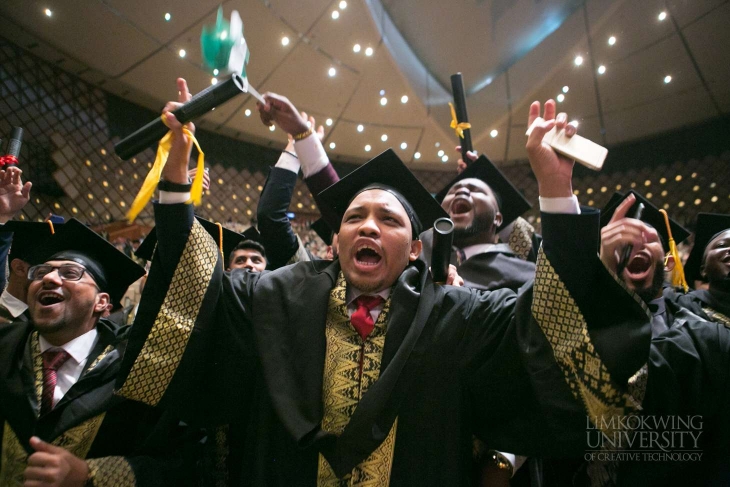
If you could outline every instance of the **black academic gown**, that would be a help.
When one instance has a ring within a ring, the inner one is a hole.
[[[215,245],[194,221],[190,205],[156,205],[159,242],[123,366],[119,394],[168,408],[190,421],[227,423],[246,418],[244,459],[238,485],[283,486],[311,486],[316,484],[318,456],[320,451],[339,477],[348,473],[382,443],[397,418],[397,429],[389,486],[469,485],[473,433],[490,447],[526,455],[575,454],[584,450],[585,411],[573,395],[531,310],[533,287],[528,285],[519,296],[509,290],[481,293],[472,289],[433,285],[423,264],[417,263],[404,270],[391,291],[391,307],[379,378],[363,396],[341,436],[323,432],[323,370],[325,366],[325,320],[329,296],[339,273],[339,262],[304,262],[268,273],[223,272]],[[650,330],[647,314],[603,269],[594,252],[575,245],[576,235],[595,241],[598,235],[597,214],[542,216],[546,229],[553,222],[554,245],[546,245],[545,257],[554,263],[543,266],[542,280],[535,288],[539,302],[556,293],[568,294],[556,276],[573,273],[573,280],[587,277],[619,306],[590,311],[597,294],[590,284],[579,290],[580,307],[561,314],[577,320],[585,307],[591,326],[607,329],[617,325],[644,331],[634,343],[624,341],[599,347],[622,356],[609,363],[619,385],[597,384],[596,395],[604,388],[618,387],[644,362]],[[549,329],[560,320],[550,318],[552,310],[539,318]],[[536,394],[533,386],[549,387]],[[610,332],[597,337],[609,341]]]
[[[11,444],[6,437],[2,437],[2,448],[17,446],[30,455],[33,451],[28,442],[31,436],[37,436],[47,442],[54,442],[72,451],[82,442],[87,452],[83,459],[94,461],[99,470],[98,485],[143,486],[193,485],[195,469],[194,457],[198,439],[166,412],[113,395],[114,384],[126,343],[125,337],[128,327],[120,328],[102,319],[97,326],[98,340],[87,361],[85,370],[80,378],[68,391],[51,412],[39,417],[39,402],[36,394],[31,342],[32,324],[25,322],[0,325],[0,424],[10,428],[20,442]]]
[[[257,208],[257,215],[258,229],[260,233],[260,242],[266,250],[268,264],[266,269],[276,269],[287,264],[296,253],[299,247],[299,242],[296,235],[286,214],[291,203],[293,193],[298,177],[296,172],[272,166],[261,194]]]
[[[724,324],[730,327],[730,301],[723,300],[708,290],[695,290],[678,297],[677,301],[679,305],[689,309],[702,318],[708,321],[716,321]]]
[[[480,290],[495,290],[505,288],[516,291],[523,285],[535,277],[535,263],[518,257],[510,248],[508,244],[500,243],[493,246],[487,251],[472,256],[459,264],[456,250],[452,251],[451,261],[464,281],[465,286]],[[429,267],[431,264],[432,242],[432,231],[426,231],[420,236],[423,243],[423,250],[420,257]]]

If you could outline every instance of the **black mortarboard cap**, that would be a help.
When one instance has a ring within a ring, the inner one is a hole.
[[[448,216],[436,201],[398,157],[391,148],[384,152],[339,180],[318,195],[321,203],[328,210],[321,213],[334,232],[339,232],[342,218],[350,203],[355,196],[368,187],[375,189],[379,186],[392,194],[401,201],[411,221],[416,239],[420,232],[432,227],[435,220],[439,218]]]
[[[638,203],[643,203],[645,207],[641,217],[642,221],[652,226],[659,234],[662,237],[665,248],[668,252],[669,236],[664,217],[657,207],[642,195],[632,190],[625,194],[615,193],[601,212],[600,221],[601,227],[607,226],[618,206],[631,194],[635,194],[636,202],[628,211],[627,216],[631,217],[636,210]],[[684,241],[691,233],[670,217],[669,219],[672,236],[677,244]]]
[[[315,231],[318,236],[323,240],[326,245],[332,245],[333,236],[333,232],[328,223],[322,218],[320,218],[314,222],[310,226],[310,228]]]
[[[92,276],[101,290],[109,294],[115,307],[120,304],[121,299],[129,286],[145,274],[144,269],[137,264],[100,235],[76,219],[70,219],[41,245],[35,249],[30,257],[30,263],[34,265],[46,262],[50,260],[69,260],[83,265]]]
[[[0,228],[0,231],[13,233],[11,248],[9,254],[9,261],[18,258],[27,261],[35,248],[42,244],[56,231],[63,227],[63,223],[49,222],[9,221]]]
[[[258,231],[252,227],[241,234],[221,226],[215,223],[196,216],[198,221],[211,236],[215,241],[220,249],[221,243],[221,236],[223,241],[223,252],[224,262],[227,261],[228,257],[235,246],[244,239],[255,239],[250,236],[246,236],[246,232],[249,232],[253,228],[257,237]],[[147,260],[151,260],[157,243],[156,230],[154,227],[144,239],[135,252],[138,257]]]
[[[252,226],[241,233],[242,238],[238,241],[251,240],[260,243],[261,237],[260,233],[256,227]],[[227,245],[225,242],[225,236],[224,238],[224,243],[227,249]],[[235,245],[230,249],[232,250]]]
[[[533,207],[523,195],[510,181],[485,155],[481,155],[477,160],[473,162],[460,174],[445,186],[436,196],[436,200],[441,203],[453,185],[462,180],[474,178],[483,181],[490,187],[497,197],[503,219],[500,229],[511,223],[520,216]]]
[[[724,214],[698,213],[697,220],[694,244],[684,268],[689,284],[693,284],[695,280],[701,280],[700,269],[703,264],[703,258],[706,247],[718,234],[726,230],[730,229],[730,215]]]

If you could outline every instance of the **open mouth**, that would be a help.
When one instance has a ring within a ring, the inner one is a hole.
[[[625,272],[630,279],[637,281],[645,279],[649,274],[651,267],[651,258],[645,252],[640,252],[633,257],[627,266]]]
[[[382,257],[378,251],[372,247],[367,245],[362,245],[356,252],[355,257],[358,264],[365,266],[375,266],[379,264],[382,259]]]
[[[455,199],[452,203],[450,207],[450,213],[453,215],[458,215],[462,214],[467,213],[472,209],[472,206],[467,199],[459,198],[461,199]]]
[[[59,303],[63,302],[64,300],[63,296],[57,293],[53,292],[43,292],[38,296],[37,301],[43,306],[52,306]]]

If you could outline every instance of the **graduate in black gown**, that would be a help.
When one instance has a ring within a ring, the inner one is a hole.
[[[303,262],[268,273],[224,272],[216,245],[193,219],[191,205],[165,202],[185,199],[163,191],[155,208],[158,243],[146,289],[127,353],[119,394],[170,409],[196,421],[225,422],[235,418],[246,421],[246,452],[237,485],[297,486],[330,485],[469,485],[473,433],[495,448],[526,454],[584,448],[585,411],[622,411],[632,403],[626,382],[645,360],[650,327],[645,311],[608,273],[597,258],[598,215],[594,211],[581,214],[543,213],[545,237],[534,286],[527,286],[519,296],[509,290],[486,292],[434,284],[418,256],[422,247],[418,235],[444,212],[392,152],[387,151],[322,193],[320,199],[338,218],[328,223],[339,232],[338,260]],[[551,127],[567,125],[565,113],[556,118],[555,103],[549,100],[541,119],[539,102],[532,105],[529,119],[536,124],[526,146],[545,199],[568,199],[567,213],[579,211],[571,188],[572,162],[557,156],[541,139]],[[174,142],[160,189],[179,190],[185,182],[189,153],[179,123],[167,112]],[[264,110],[287,132],[304,141],[312,135],[294,107],[283,98],[268,95]],[[643,331],[646,339],[595,345],[586,327],[613,329],[618,326]],[[594,349],[607,350],[620,360],[602,361]],[[179,79],[180,103],[188,99],[186,83]],[[609,307],[595,301],[598,293],[613,306]],[[590,394],[591,400],[584,404],[580,394]]]
[[[700,281],[708,283],[708,289],[699,289],[691,292],[681,301],[685,305],[691,307],[701,316],[711,321],[717,321],[730,327],[730,215],[718,214],[700,213],[697,218],[695,243],[686,264],[685,269],[688,279],[692,283]]]
[[[535,264],[526,259],[526,254],[519,254],[507,243],[497,243],[498,233],[511,224],[522,214],[531,208],[530,204],[491,161],[482,155],[439,192],[435,197],[455,224],[454,235],[454,249],[451,263],[455,265],[466,286],[481,290],[492,290],[507,288],[516,291],[524,284],[535,277]],[[432,235],[427,232],[422,237],[424,248],[421,258],[430,266]],[[531,240],[526,239],[526,247],[531,248]]]
[[[81,222],[72,219],[36,249],[30,260],[28,301],[30,322],[14,322],[0,325],[0,400],[1,448],[0,485],[40,485],[86,486],[90,485],[149,486],[190,485],[194,482],[195,463],[185,459],[186,451],[193,455],[197,439],[164,411],[114,395],[114,383],[125,350],[128,327],[120,327],[100,317],[111,299],[120,299],[128,285],[143,275],[144,270]]]

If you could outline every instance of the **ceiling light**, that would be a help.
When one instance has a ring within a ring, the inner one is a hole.
[[[575,65],[578,66],[582,65],[583,61],[583,57],[579,55],[578,57],[577,55],[574,61]]]
[[[358,53],[360,52],[361,48],[360,44],[355,44],[353,47],[353,52]]]
[[[275,129],[275,125],[272,124],[269,128],[269,129],[272,133]]]
[[[251,115],[251,111],[250,109],[246,109],[245,112],[245,116],[248,117]]]
[[[379,95],[382,96],[386,95],[385,94],[385,90],[383,89],[382,89],[379,91]]]
[[[403,95],[401,98],[401,103],[403,104],[407,103],[409,98],[408,97],[407,95]]]
[[[178,55],[179,53],[179,57],[184,58],[186,55],[186,51],[184,49],[180,49]]]
[[[572,125],[577,128],[579,125],[579,121],[575,120],[574,120],[570,122],[570,125]]]
[[[406,142],[402,142],[400,146],[401,149],[403,150],[407,149],[407,144]]]
[[[440,147],[440,142],[436,142],[435,145],[436,148]]]
[[[564,101],[565,97],[562,93],[557,95],[557,100],[560,104],[561,103]]]
[[[381,137],[381,141],[385,142],[389,139],[388,138],[387,134],[383,134]]]
[[[598,68],[598,74],[604,74],[606,72],[606,68],[605,65],[600,65]]]
[[[369,144],[365,146],[364,149],[367,153],[368,152],[371,150],[371,146]]]
[[[366,56],[372,56],[373,52],[373,49],[371,47],[367,47],[369,48],[366,48],[365,53]]]
[[[218,82],[217,78],[213,77],[211,80],[211,84],[214,85],[216,85]]]
[[[333,122],[334,121],[330,118],[327,118],[325,124],[328,126],[332,126]]]
[[[380,102],[381,106],[385,106],[387,103],[387,99],[386,97],[382,97],[380,100]]]
[[[496,138],[498,135],[498,130],[495,129],[490,132],[490,136],[493,138]]]
[[[281,40],[281,44],[284,46],[286,46],[288,45],[290,41],[288,37],[284,36]]]
[[[218,69],[214,69],[213,72],[214,76],[217,76],[219,74],[219,70]]]
[[[168,23],[171,19],[171,15],[168,11],[168,13],[165,13],[164,17],[165,21],[168,21]]]
[[[335,20],[339,18],[340,14],[338,10],[334,10],[331,15],[332,19]]]
[[[667,15],[668,14],[664,11],[662,11],[658,16],[658,20],[660,21],[664,21],[666,19]]]
[[[336,145],[335,142],[330,142],[329,146],[331,150],[332,149],[335,149]]]
[[[672,76],[670,75],[666,75],[664,79],[664,83],[667,84],[671,82],[672,80]]]
[[[446,155],[444,155],[441,159],[443,163],[449,162],[448,161],[448,156]]]
[[[563,86],[562,91],[562,92],[567,94],[569,90],[569,88],[567,85]]]
[[[445,152],[443,150],[439,150],[437,155],[439,156],[437,157],[441,157],[444,156]]]
[[[616,43],[616,38],[615,36],[611,36],[610,38],[609,36],[608,43],[611,47],[612,46]]]
[[[51,17],[53,14],[53,12],[48,8],[47,7],[44,11],[44,12],[47,17]]]
[[[357,126],[357,131],[359,132],[363,132],[364,130],[364,126],[361,124]]]
[[[347,2],[345,0],[341,0],[339,3],[339,8],[343,10],[347,8]]]
[[[420,159],[421,155],[421,153],[419,152],[415,152],[414,154],[414,158],[416,159]]]
[[[328,71],[328,75],[331,77],[334,77],[336,74],[336,69],[334,67],[330,67]]]

